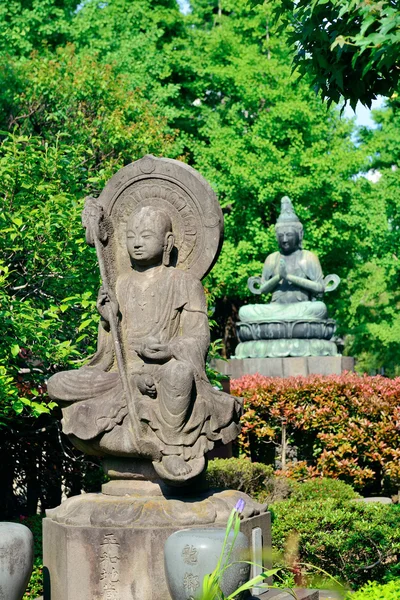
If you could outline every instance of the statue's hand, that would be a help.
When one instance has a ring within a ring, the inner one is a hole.
[[[253,294],[260,295],[261,293],[261,289],[262,281],[261,277],[250,277],[248,280],[248,287]]]
[[[151,398],[157,398],[157,391],[156,386],[154,380],[149,375],[137,378],[137,384],[140,392],[145,395],[149,396]]]
[[[172,358],[172,353],[169,345],[151,341],[146,344],[148,345],[143,345],[138,352],[141,357],[158,362],[164,362]]]
[[[99,290],[97,301],[97,309],[100,314],[106,321],[110,321],[110,312],[113,317],[116,318],[119,311],[119,307],[118,302],[114,294],[111,290],[106,290],[102,285]]]
[[[279,268],[279,275],[281,279],[286,279],[287,277],[287,269],[285,260],[282,258],[280,259]]]
[[[327,275],[324,279],[325,292],[330,292],[336,289],[340,283],[340,278],[338,275],[334,274],[329,274],[331,275]]]

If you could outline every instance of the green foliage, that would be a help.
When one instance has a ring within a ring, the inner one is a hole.
[[[8,111],[0,146],[0,315],[6,330],[0,341],[0,388],[2,395],[0,421],[3,425],[28,407],[37,415],[53,406],[46,404],[45,381],[50,373],[63,367],[80,365],[87,355],[94,350],[98,317],[95,311],[95,296],[100,282],[94,252],[86,245],[80,220],[84,195],[98,192],[116,169],[148,152],[156,154],[174,154],[174,142],[163,115],[138,92],[131,92],[127,81],[93,59],[84,60],[69,47],[52,56],[37,57],[17,63],[12,73],[15,95],[3,109]],[[13,128],[12,134],[4,131],[7,122]],[[8,69],[4,60],[0,68]]]
[[[339,503],[342,503],[359,497],[359,494],[349,485],[342,481],[335,479],[322,478],[300,483],[296,483],[293,487],[291,498],[294,502],[301,503],[305,501],[322,501],[332,499]]]
[[[354,261],[353,248],[357,246],[353,204],[358,184],[351,179],[363,165],[364,154],[355,148],[350,139],[351,124],[341,121],[336,110],[327,111],[305,81],[299,84],[291,78],[287,44],[284,35],[278,36],[272,25],[272,3],[240,1],[236,2],[194,3],[185,38],[176,41],[171,56],[171,70],[179,75],[181,92],[174,102],[180,114],[174,121],[186,145],[189,160],[211,183],[218,194],[225,218],[225,241],[220,258],[206,282],[207,286],[214,289],[218,298],[227,296],[246,301],[252,296],[247,288],[247,277],[260,273],[267,254],[275,249],[274,225],[282,196],[286,194],[293,199],[306,226],[306,245],[319,253],[325,270],[335,269],[343,279]]]
[[[325,498],[321,500],[314,500],[299,502],[293,499],[273,504],[274,524],[272,530],[272,540],[274,548],[283,553],[286,546],[295,535],[298,539],[298,562],[311,564],[344,581],[352,588],[358,588],[372,578],[379,582],[400,576],[397,556],[400,550],[400,507],[396,505],[369,504],[350,502],[339,502],[334,499]]]
[[[291,492],[291,483],[286,480],[281,480],[273,476],[273,466],[267,465],[251,461],[245,458],[231,458],[229,459],[216,459],[212,460],[208,463],[207,476],[207,481],[212,488],[223,488],[239,490],[244,492],[255,498],[260,502],[281,499],[288,497]]]
[[[163,105],[165,114],[170,117],[175,113],[171,101],[179,92],[179,87],[172,76],[169,58],[169,46],[184,32],[183,17],[175,0],[115,0],[104,2],[100,9],[98,0],[87,0],[76,14],[70,29],[70,39],[76,46],[80,54],[90,57],[94,54],[104,65],[112,65],[117,72],[123,74],[129,80],[131,90],[138,90],[153,102]]]
[[[347,309],[345,316],[346,329],[351,334],[348,339],[348,352],[358,357],[358,370],[369,372],[383,367],[387,376],[397,376],[399,363],[398,342],[400,331],[399,259],[400,251],[398,228],[400,224],[399,215],[399,200],[397,190],[400,183],[400,175],[399,130],[400,124],[398,95],[394,94],[383,110],[372,112],[377,126],[375,130],[362,129],[359,133],[359,138],[370,158],[368,167],[379,172],[380,177],[378,182],[369,187],[368,200],[365,214],[370,216],[370,224],[364,223],[366,235],[360,249],[360,260],[356,268],[351,270],[346,283],[348,292]],[[360,216],[363,211],[360,205]]]
[[[354,109],[358,101],[370,106],[372,101],[379,94],[389,97],[395,91],[399,80],[398,58],[400,49],[400,11],[398,2],[390,0],[362,2],[358,0],[315,0],[311,2],[304,0],[295,1],[285,0],[276,12],[283,20],[283,27],[290,27],[289,40],[297,46],[293,64],[300,75],[309,77],[316,90],[321,92],[322,98],[338,103],[343,96]]]
[[[222,374],[211,366],[212,361],[216,359],[221,359],[221,352],[223,348],[222,340],[215,340],[211,342],[208,353],[206,363],[206,374],[211,384],[219,389],[223,390],[223,382],[229,380],[228,377]]]
[[[398,600],[400,589],[400,579],[396,579],[386,584],[379,584],[375,582],[369,582],[358,591],[346,596],[346,600]]]
[[[68,41],[68,34],[70,23],[80,4],[79,0],[9,0],[0,4],[0,52],[20,56],[28,56],[32,51],[46,47],[54,48]]]
[[[356,148],[350,139],[352,124],[340,119],[337,109],[328,110],[313,94],[308,76],[299,82],[291,77],[287,38],[291,31],[276,32],[272,10],[281,3],[223,2],[193,2],[193,13],[186,20],[190,28],[169,47],[171,75],[166,81],[180,83],[180,94],[171,100],[178,113],[173,122],[180,130],[188,160],[208,178],[219,195],[225,218],[225,241],[221,255],[205,285],[214,292],[218,328],[215,334],[226,342],[237,314],[226,314],[225,301],[234,303],[236,309],[243,303],[257,301],[247,288],[248,276],[260,274],[266,255],[276,249],[274,226],[282,196],[288,194],[294,201],[305,228],[305,247],[317,252],[325,273],[336,272],[341,278],[340,288],[326,298],[331,316],[338,320],[340,334],[346,339],[346,352],[361,356],[360,369],[385,367],[387,373],[394,376],[399,362],[398,332],[397,261],[390,249],[394,240],[390,239],[391,218],[396,209],[395,194],[391,199],[376,192],[378,187],[358,174],[370,168],[370,148],[363,144]],[[391,147],[397,147],[394,127]],[[352,76],[351,82],[353,89],[358,81]]]

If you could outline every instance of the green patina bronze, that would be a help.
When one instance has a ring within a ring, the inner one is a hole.
[[[314,253],[302,248],[303,226],[294,211],[291,201],[287,196],[281,200],[281,213],[276,224],[276,236],[280,250],[267,256],[261,277],[249,277],[248,284],[250,291],[257,295],[273,292],[270,304],[251,304],[243,306],[239,311],[240,321],[237,325],[238,337],[240,342],[236,350],[236,358],[250,358],[300,356],[337,356],[337,346],[331,339],[334,334],[336,325],[332,319],[328,319],[328,311],[322,299],[324,292],[335,290],[341,280],[336,274],[324,277],[318,258]]]

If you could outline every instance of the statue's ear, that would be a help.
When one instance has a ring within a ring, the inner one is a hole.
[[[172,232],[168,232],[165,236],[164,244],[163,263],[165,266],[169,266],[170,262],[170,255],[175,243],[174,236]]]

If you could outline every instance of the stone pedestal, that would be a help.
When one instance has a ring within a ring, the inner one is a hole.
[[[246,502],[241,528],[253,546],[253,561],[262,549],[253,544],[255,539],[265,547],[270,547],[270,516],[265,507],[253,501],[243,493],[229,490],[217,493],[207,492],[195,497],[167,497],[155,483],[129,481],[106,484],[105,491],[114,493],[119,491],[126,495],[88,494],[68,499],[58,508],[48,511],[43,526],[45,589],[44,600],[170,600],[164,572],[164,544],[168,537],[179,529],[199,527],[225,527],[231,510],[239,498],[244,498]]]
[[[345,371],[354,371],[354,357],[339,356],[299,357],[244,359],[216,360],[213,365],[218,371],[235,379],[247,374],[258,374],[270,377],[276,377],[305,376],[313,374],[326,375],[339,375]]]

